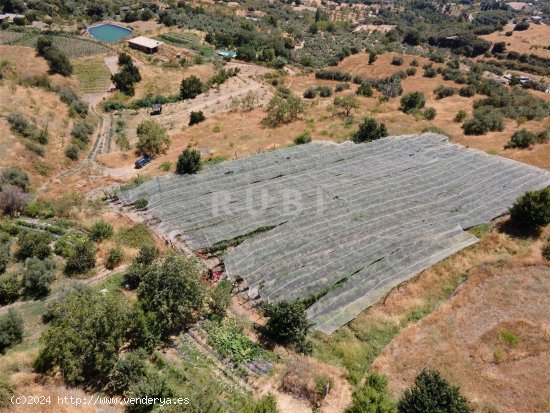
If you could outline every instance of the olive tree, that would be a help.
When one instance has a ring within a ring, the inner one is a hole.
[[[138,125],[136,133],[137,132],[138,141],[136,145],[137,150],[142,154],[146,154],[153,156],[166,152],[171,143],[165,128],[156,122],[149,120],[145,120]]]

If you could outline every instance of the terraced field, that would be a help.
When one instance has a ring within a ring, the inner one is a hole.
[[[186,48],[197,51],[202,55],[206,57],[210,57],[213,53],[213,49],[210,47],[202,45],[199,37],[192,33],[172,32],[162,34],[156,37],[159,40],[176,47],[181,47]]]
[[[53,35],[53,44],[62,50],[70,59],[74,59],[89,56],[106,53],[112,50],[108,46],[102,43],[95,41],[78,37],[73,37],[57,35]],[[0,44],[7,44],[34,47],[39,34],[34,32],[28,33],[23,33],[4,31],[0,33]]]
[[[128,204],[142,197],[148,200],[148,216],[160,223],[158,230],[168,234],[177,234],[194,250],[216,247],[222,242],[253,233],[263,232],[247,239],[224,256],[227,275],[245,280],[250,298],[271,301],[304,299],[315,295],[318,299],[307,311],[317,330],[331,333],[357,316],[360,312],[380,299],[392,288],[439,261],[476,242],[477,238],[462,230],[488,221],[504,213],[517,197],[529,189],[540,188],[550,184],[550,172],[450,143],[442,135],[424,134],[385,138],[368,144],[311,144],[282,149],[209,167],[195,176],[172,176],[149,181],[137,188],[121,193],[121,200]]]
[[[102,58],[99,59],[81,60],[74,62],[74,71],[80,83],[83,93],[99,93],[107,91],[111,84],[110,77],[111,73]]]

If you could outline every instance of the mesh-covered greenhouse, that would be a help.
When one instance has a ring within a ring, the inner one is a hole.
[[[315,294],[322,296],[307,311],[317,330],[331,333],[354,318],[363,310],[383,297],[390,289],[437,262],[476,242],[477,238],[462,230],[488,221],[504,213],[517,197],[527,190],[542,188],[550,184],[550,172],[451,143],[444,137],[434,134],[387,137],[365,145],[316,143],[286,148],[208,167],[194,176],[170,176],[149,181],[136,188],[122,193],[121,200],[127,204],[145,197],[148,201],[148,214],[160,221],[160,230],[172,234],[177,233],[194,250],[210,247],[219,242],[256,232],[224,256],[227,275],[245,279],[249,294],[269,301],[302,299]]]

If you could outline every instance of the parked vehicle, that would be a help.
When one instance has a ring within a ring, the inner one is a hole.
[[[136,169],[140,169],[146,165],[151,162],[152,158],[148,155],[144,155],[144,156],[140,158],[135,161],[135,167]]]

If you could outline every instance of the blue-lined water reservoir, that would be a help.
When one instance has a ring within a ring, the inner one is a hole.
[[[131,29],[113,24],[99,24],[88,28],[88,32],[95,38],[102,41],[107,42],[115,42],[120,40],[131,35],[132,31]]]

